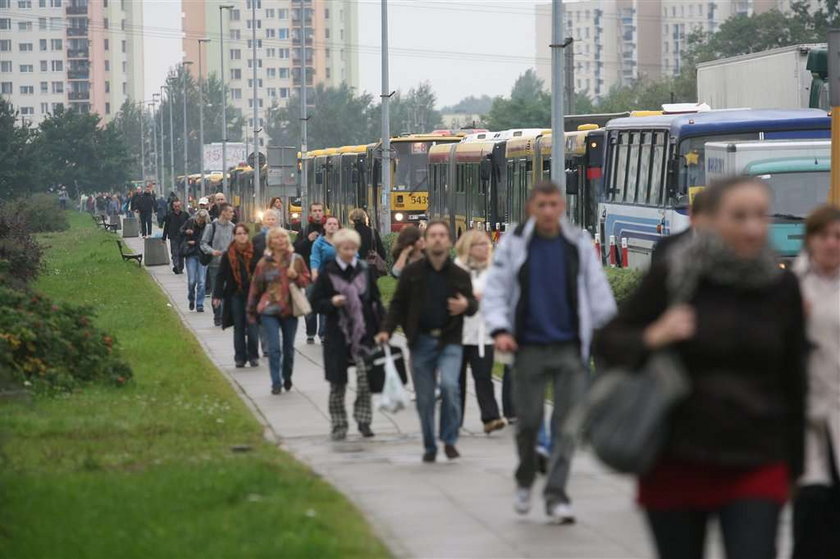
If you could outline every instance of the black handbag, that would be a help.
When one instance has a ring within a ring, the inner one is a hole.
[[[388,271],[387,264],[377,251],[376,237],[373,229],[371,227],[371,247],[365,256],[365,260],[374,275],[375,279],[387,275]]]
[[[386,357],[384,348],[380,346],[370,353],[365,360],[367,371],[368,384],[372,393],[382,393],[385,381],[385,369]],[[403,384],[407,384],[407,376],[405,360],[401,348],[394,346],[389,346],[392,359]]]
[[[202,265],[207,266],[212,262],[213,258],[213,254],[206,254],[199,246],[199,251],[198,255],[199,261]],[[211,224],[211,235],[209,240],[208,245],[212,246],[213,241],[216,229],[215,222]]]

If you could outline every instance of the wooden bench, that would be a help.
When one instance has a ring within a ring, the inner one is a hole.
[[[99,215],[99,225],[104,229],[115,233],[119,227],[119,225],[109,223],[109,222],[105,215]]]
[[[123,261],[136,261],[139,267],[142,267],[142,254],[134,254],[126,253],[124,244],[120,240],[116,240],[117,245],[119,249]]]

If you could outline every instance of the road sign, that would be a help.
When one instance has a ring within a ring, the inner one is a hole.
[[[266,162],[266,158],[265,153],[259,152],[259,166],[262,167]],[[254,167],[254,154],[253,152],[248,155],[247,162],[249,166]]]

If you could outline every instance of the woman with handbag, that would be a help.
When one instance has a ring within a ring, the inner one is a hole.
[[[806,304],[807,332],[812,349],[809,359],[809,397],[805,468],[794,502],[793,513],[794,559],[826,559],[840,557],[840,444],[840,207],[825,205],[814,210],[805,221],[805,235],[804,250],[792,268],[799,278]]]
[[[371,270],[379,277],[387,275],[386,252],[378,231],[369,226],[369,217],[364,209],[356,208],[350,212],[349,217],[353,227],[360,236],[361,242],[359,253],[368,265]]]
[[[325,377],[330,384],[329,407],[332,424],[332,439],[338,441],[347,438],[348,422],[344,401],[348,379],[347,368],[352,361],[356,367],[357,389],[354,407],[354,416],[360,433],[365,437],[375,436],[370,427],[372,419],[371,397],[368,383],[365,359],[375,345],[373,339],[378,330],[384,311],[375,278],[366,263],[357,257],[362,240],[356,231],[344,228],[335,233],[332,240],[337,252],[336,258],[326,262],[315,283],[311,298],[313,311],[326,316],[324,351]]]
[[[504,428],[506,422],[501,419],[492,379],[492,371],[494,360],[494,347],[492,338],[486,330],[480,310],[475,315],[465,318],[462,332],[463,354],[459,380],[462,411],[461,424],[463,426],[466,397],[466,373],[468,365],[471,370],[485,435]],[[455,263],[470,274],[474,294],[480,303],[492,257],[492,247],[488,235],[481,230],[473,229],[462,234],[455,246],[456,256]]]
[[[304,315],[309,309],[296,308],[295,296],[300,297],[310,281],[309,271],[302,257],[295,253],[288,232],[280,227],[274,227],[267,232],[266,238],[267,250],[257,265],[249,292],[247,310],[249,322],[256,325],[258,321],[265,330],[268,343],[269,366],[272,384],[272,394],[280,394],[282,389],[291,391],[294,360],[294,342],[299,317]],[[282,333],[282,350],[280,338]]]
[[[234,326],[235,367],[240,368],[245,366],[247,360],[253,368],[259,366],[258,339],[258,327],[247,320],[246,309],[251,280],[258,260],[254,254],[254,248],[249,236],[249,228],[244,224],[237,224],[233,230],[233,240],[221,257],[219,269],[214,285],[212,305],[217,308],[222,305],[221,325],[223,329]]]
[[[705,191],[711,225],[651,268],[636,291],[621,307],[618,315],[596,338],[596,350],[608,366],[623,366],[639,372],[658,355],[671,354],[673,374],[686,377],[691,387],[664,418],[665,440],[650,469],[640,475],[638,501],[644,508],[660,559],[701,559],[704,555],[705,535],[708,518],[718,518],[727,558],[774,558],[780,511],[789,497],[789,488],[802,472],[806,382],[803,304],[795,275],[779,267],[767,240],[771,204],[770,191],[764,182],[750,177],[738,177],[711,184]]]

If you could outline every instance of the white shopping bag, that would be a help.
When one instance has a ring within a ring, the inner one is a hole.
[[[385,375],[384,387],[377,408],[381,411],[385,411],[390,413],[394,413],[408,406],[409,400],[408,394],[404,387],[392,357],[389,346],[385,343],[384,348],[386,361],[384,365]]]

